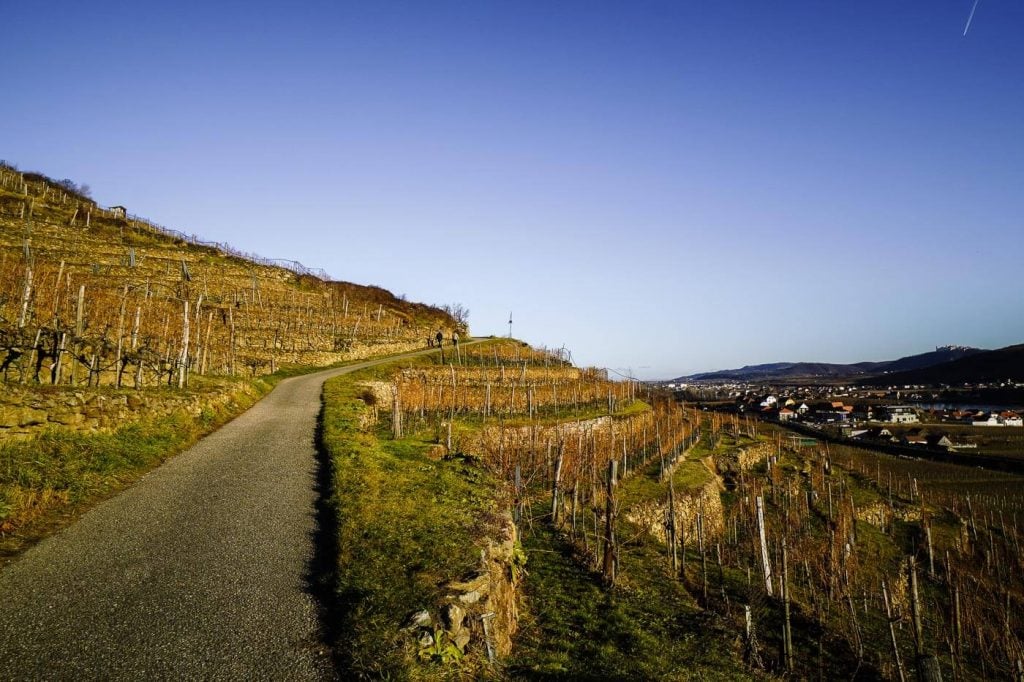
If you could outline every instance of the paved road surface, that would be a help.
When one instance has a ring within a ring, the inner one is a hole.
[[[34,547],[0,573],[0,679],[333,679],[330,652],[321,642],[318,607],[309,586],[315,547],[317,461],[314,440],[322,384],[327,378],[384,361],[380,360],[288,379],[247,412],[149,474],[129,489],[93,509],[70,527]]]

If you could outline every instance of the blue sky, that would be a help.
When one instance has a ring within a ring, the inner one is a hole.
[[[510,309],[516,335],[535,344],[569,347],[578,361],[652,378],[767,361],[851,361],[889,359],[952,342],[994,348],[1024,341],[1022,249],[1024,218],[1024,2],[982,0],[966,38],[962,31],[973,2],[322,2],[86,3],[57,1],[43,5],[4,3],[0,156],[24,168],[88,183],[100,204],[121,204],[160,223],[270,257],[292,258],[346,280],[380,285],[419,301],[467,305],[475,333],[505,333]]]

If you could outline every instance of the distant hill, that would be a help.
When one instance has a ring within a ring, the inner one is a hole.
[[[1024,381],[1024,343],[995,350],[978,352],[971,355],[940,364],[882,375],[863,382],[868,385],[943,384],[984,383],[1005,380]]]
[[[826,377],[832,379],[864,375],[865,371],[853,365],[826,363],[794,362],[782,362],[745,366],[737,369],[723,370],[696,374],[677,378],[675,382],[698,381],[775,382],[814,377]]]
[[[943,346],[929,352],[900,358],[896,360],[876,362],[862,362],[850,364],[799,362],[785,362],[744,366],[740,368],[695,374],[676,378],[674,382],[692,382],[701,381],[714,382],[731,381],[757,383],[776,383],[812,380],[847,381],[857,381],[874,376],[921,369],[986,352],[981,349],[959,346]]]
[[[990,352],[984,349],[952,345],[939,347],[930,352],[904,357],[889,363],[882,363],[881,371],[888,373],[916,370],[954,361],[981,353]]]

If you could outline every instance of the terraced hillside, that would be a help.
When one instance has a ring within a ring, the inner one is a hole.
[[[332,458],[338,521],[338,593],[347,596],[337,631],[338,667],[355,678],[466,679],[909,679],[1021,679],[1019,512],[1022,498],[1020,476],[791,439],[774,425],[687,407],[643,385],[611,380],[600,370],[572,367],[563,356],[493,339],[440,360],[440,354],[328,384],[324,425]]]
[[[325,445],[333,460],[333,496],[338,522],[337,592],[345,601],[334,634],[338,669],[352,679],[670,679],[701,650],[700,670],[715,678],[744,677],[747,668],[711,629],[696,642],[691,633],[706,629],[691,598],[675,583],[652,597],[646,576],[660,575],[663,554],[635,565],[635,532],[617,535],[620,522],[670,478],[675,480],[681,522],[690,534],[699,512],[721,510],[713,474],[700,462],[683,462],[683,453],[695,440],[694,419],[665,397],[654,399],[636,382],[610,380],[604,370],[572,367],[564,353],[533,349],[512,340],[489,340],[440,359],[439,354],[329,381],[325,390]],[[604,473],[610,470],[637,500],[613,492]],[[668,611],[672,626],[652,623]],[[681,613],[693,630],[682,636]]]
[[[333,281],[325,274],[292,262],[267,260],[163,228],[116,207],[109,209],[46,177],[0,166],[0,374],[6,382],[75,385],[153,386],[186,384],[190,374],[248,376],[271,372],[281,365],[318,366],[421,346],[436,330],[465,332],[465,322],[437,308],[405,301],[380,288]]]

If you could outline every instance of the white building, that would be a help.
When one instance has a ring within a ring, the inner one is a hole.
[[[908,423],[919,423],[919,419],[916,408],[910,406],[888,406],[885,408],[887,417],[886,421],[893,423],[907,424]]]
[[[1024,426],[1024,419],[1016,413],[1011,411],[1005,411],[998,414],[994,412],[989,414],[986,418],[976,418],[972,423],[973,426],[1000,426],[1019,427]]]

